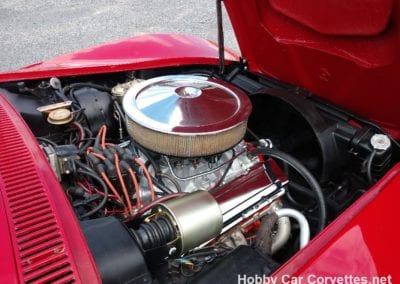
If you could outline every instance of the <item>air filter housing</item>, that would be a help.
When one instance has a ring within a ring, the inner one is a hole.
[[[251,104],[249,99],[243,92],[221,80],[201,76],[187,75],[173,75],[153,78],[142,82],[129,89],[123,100],[123,107],[127,117],[127,129],[132,138],[141,145],[157,153],[180,157],[192,157],[207,156],[222,152],[232,147],[242,139],[246,131],[247,120],[251,112]]]

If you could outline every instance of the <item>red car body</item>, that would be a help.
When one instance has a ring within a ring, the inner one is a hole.
[[[398,50],[400,46],[400,1],[387,0],[341,1],[299,1],[252,0],[248,1],[226,0],[224,2],[236,33],[243,58],[247,61],[249,71],[273,77],[285,82],[302,87],[326,100],[378,123],[396,138],[400,138],[400,117],[398,112],[400,87],[397,77],[400,72],[400,60]],[[0,150],[0,224],[1,228],[0,245],[2,256],[0,262],[0,283],[18,283],[37,279],[29,273],[33,268],[52,271],[66,276],[60,280],[93,283],[101,281],[72,211],[52,171],[27,127],[4,99],[0,98],[0,134],[2,146]],[[400,274],[396,259],[400,252],[395,218],[400,184],[400,165],[397,164],[374,186],[310,242],[308,246],[294,256],[273,275],[282,283],[298,283],[299,279],[318,281],[315,276],[356,277],[389,276],[393,284],[400,280]],[[183,65],[216,65],[218,61],[218,47],[215,43],[190,36],[176,35],[148,35],[107,44],[59,57],[14,71],[0,74],[0,82],[35,79],[53,76],[69,76]],[[48,250],[32,259],[29,250],[40,244],[49,244],[45,239],[27,245],[23,240],[36,232],[54,234]],[[12,151],[11,141],[20,141],[17,149],[26,149],[23,158],[14,162],[7,158]],[[239,61],[239,56],[227,50],[225,56],[228,61]],[[40,215],[50,213],[54,216],[48,223],[40,223]],[[19,193],[29,191],[30,197],[16,201]],[[18,165],[25,162],[24,172]]]

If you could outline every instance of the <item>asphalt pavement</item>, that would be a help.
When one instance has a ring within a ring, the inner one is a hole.
[[[170,1],[160,0],[119,0],[115,1],[103,0],[40,0],[0,0],[0,71],[12,70],[60,55],[103,43],[143,34],[154,33],[174,33],[189,34],[217,41],[217,34],[215,0],[174,0]],[[236,41],[226,13],[224,13],[224,22],[226,38],[226,46],[238,51]]]

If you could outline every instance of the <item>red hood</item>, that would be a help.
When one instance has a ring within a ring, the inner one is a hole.
[[[262,73],[302,87],[334,103],[379,123],[397,136],[400,132],[400,118],[398,107],[400,88],[398,76],[400,72],[400,0],[327,0],[323,1],[309,0],[249,0],[245,1],[233,0],[225,0],[224,2],[236,34],[243,57],[248,61],[250,70]]]

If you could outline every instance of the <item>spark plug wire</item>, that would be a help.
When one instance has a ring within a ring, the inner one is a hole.
[[[129,215],[133,215],[133,210],[129,194],[124,180],[122,175],[121,170],[119,163],[119,158],[117,154],[114,154],[115,160],[115,165],[117,173],[118,178],[124,195],[127,203]]]

